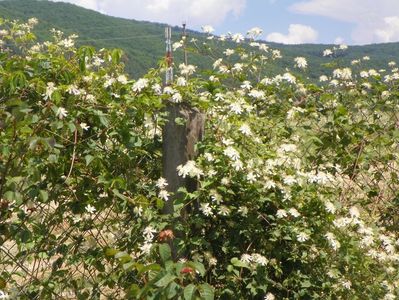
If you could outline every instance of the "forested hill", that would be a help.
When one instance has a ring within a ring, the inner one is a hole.
[[[164,53],[164,24],[130,20],[107,16],[97,12],[66,3],[30,0],[7,0],[0,2],[0,17],[11,19],[26,20],[31,17],[39,18],[39,24],[34,31],[40,40],[50,38],[50,29],[55,28],[63,31],[67,34],[75,33],[79,35],[80,44],[92,45],[98,48],[122,48],[125,53],[126,70],[134,77],[138,77],[151,67],[155,67]],[[303,56],[307,58],[310,64],[309,78],[317,78],[330,60],[322,56],[323,50],[332,46],[330,45],[307,44],[303,45],[285,45],[269,43],[271,47],[282,50],[283,59],[269,69],[273,73],[283,72],[287,68],[292,68],[294,57]],[[397,61],[397,53],[399,53],[399,43],[352,46],[341,55],[340,60],[343,65],[349,65],[351,60],[361,58],[365,56],[370,56],[371,60],[364,62],[364,68],[372,68],[377,69],[386,68],[388,61]],[[207,61],[198,57],[192,57],[191,62],[204,66]],[[174,28],[174,41],[180,40],[180,28]],[[189,35],[201,38],[201,34],[190,30]],[[177,60],[181,55],[177,52],[176,56]]]

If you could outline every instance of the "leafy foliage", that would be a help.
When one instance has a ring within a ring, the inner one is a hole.
[[[164,63],[138,80],[129,80],[119,61],[122,56],[120,50],[96,50],[90,47],[75,48],[75,38],[54,30],[52,42],[36,43],[31,31],[37,20],[31,19],[25,24],[1,19],[2,53],[0,57],[0,242],[0,287],[12,297],[20,299],[100,299],[106,297],[114,299],[286,299],[396,299],[399,293],[397,217],[398,181],[398,70],[393,63],[384,71],[342,68],[333,70],[325,82],[318,85],[303,82],[289,72],[276,76],[264,75],[280,54],[258,42],[250,46],[239,43],[221,58],[217,58],[207,76],[195,76],[196,66],[179,65],[179,73],[172,84],[162,89],[161,76],[165,70]],[[207,114],[206,135],[197,146],[199,156],[175,170],[181,177],[191,177],[199,183],[196,191],[180,190],[171,215],[162,214],[162,207],[171,194],[167,181],[160,177],[162,130],[166,117],[164,107],[168,105],[191,105]],[[222,45],[212,36],[202,47],[188,43],[187,47],[209,54],[211,44]],[[306,59],[297,58],[297,72],[306,74]]]

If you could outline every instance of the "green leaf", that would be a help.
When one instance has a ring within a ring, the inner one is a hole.
[[[93,161],[95,157],[91,155],[86,155],[85,158],[86,166],[87,166]]]
[[[165,262],[171,259],[171,250],[169,245],[164,243],[159,245],[159,251],[162,261]]]
[[[231,261],[232,265],[237,267],[248,268],[248,269],[250,268],[248,264],[244,262],[243,262],[237,258],[235,258],[235,257],[231,259]]]
[[[177,277],[168,273],[160,279],[155,283],[155,286],[160,287],[165,287],[170,283],[174,281]]]
[[[119,252],[115,255],[115,258],[121,260],[121,261],[126,263],[127,262],[131,261],[132,259],[129,254],[123,251]]]
[[[307,281],[302,282],[301,286],[304,288],[308,288],[312,286],[310,281],[306,280]]]
[[[214,298],[214,291],[213,287],[206,283],[205,284],[201,284],[199,287],[199,291],[202,299],[207,300],[213,300]]]
[[[146,266],[145,266],[139,269],[138,276],[139,276],[144,273],[150,271],[159,271],[161,270],[161,266],[157,264],[151,264]]]
[[[122,266],[125,271],[131,271],[135,265],[135,263],[133,262],[129,262],[124,264],[122,265],[124,266]]]
[[[105,255],[109,257],[112,257],[116,255],[119,251],[116,249],[111,248],[107,248],[105,251]]]
[[[192,267],[197,271],[199,272],[201,276],[204,276],[206,271],[204,265],[202,263],[198,262],[191,262],[187,264]]]
[[[43,202],[47,202],[49,197],[48,192],[44,190],[40,190],[40,196],[43,201]]]
[[[187,300],[192,300],[194,296],[196,290],[196,286],[194,284],[190,284],[184,288],[184,299]]]

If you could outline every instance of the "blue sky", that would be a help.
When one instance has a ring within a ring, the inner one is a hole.
[[[399,41],[399,0],[52,0],[69,2],[110,15],[127,18],[167,23],[173,25],[180,25],[182,21],[186,20],[189,28],[200,30],[202,25],[210,25],[214,27],[216,35],[229,32],[238,33],[244,33],[252,27],[259,27],[263,29],[262,39],[290,44],[297,43],[332,43],[363,44]]]

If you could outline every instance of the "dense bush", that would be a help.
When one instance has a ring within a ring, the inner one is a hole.
[[[214,299],[394,299],[398,297],[397,207],[398,195],[398,71],[392,62],[388,71],[362,70],[360,61],[352,70],[343,66],[324,76],[320,85],[306,84],[288,72],[272,78],[264,77],[264,72],[281,54],[260,43],[251,42],[251,52],[242,48],[240,35],[226,37],[237,42],[237,49],[226,49],[223,57],[215,59],[214,70],[195,77],[195,66],[181,65],[173,85],[161,89],[163,66],[136,81],[128,80],[119,62],[121,51],[74,47],[75,36],[65,37],[55,30],[53,41],[35,45],[31,30],[37,20],[32,19],[26,24],[1,20],[2,52],[0,58],[0,243],[0,289],[19,299]],[[205,139],[197,145],[199,157],[179,167],[177,171],[181,177],[194,177],[199,188],[193,192],[181,190],[181,197],[174,201],[174,215],[162,215],[164,201],[171,201],[167,183],[161,176],[161,128],[165,120],[164,106],[169,102],[186,103],[203,111],[207,115]],[[307,60],[296,58],[294,67],[306,74]],[[205,46],[200,52],[212,51]]]

